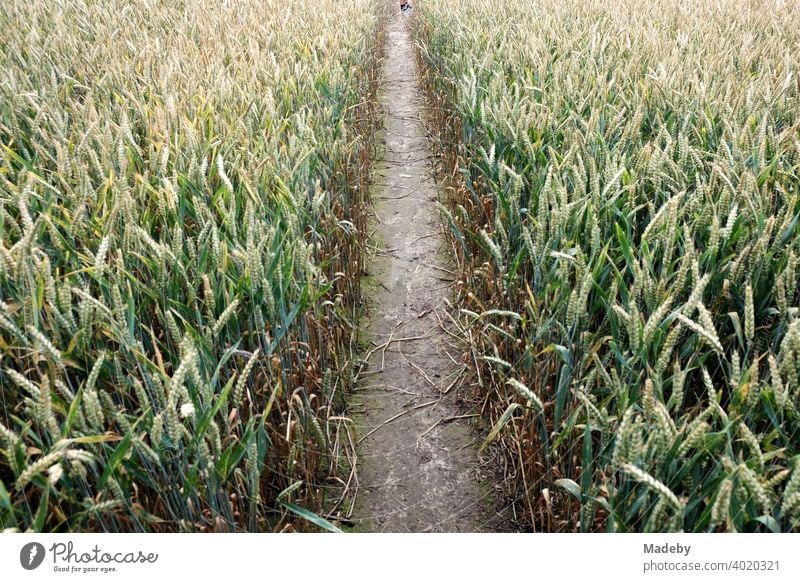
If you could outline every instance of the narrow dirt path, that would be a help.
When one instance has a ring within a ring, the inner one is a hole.
[[[399,13],[391,17],[387,29],[382,89],[379,99],[385,114],[383,159],[377,161],[372,196],[375,208],[373,245],[378,246],[369,263],[366,283],[367,311],[361,334],[370,344],[371,354],[353,402],[358,439],[358,486],[353,515],[356,531],[437,532],[493,531],[493,512],[489,509],[492,492],[481,472],[476,453],[478,436],[470,424],[471,412],[461,400],[462,383],[467,371],[460,361],[460,352],[439,324],[447,319],[443,311],[444,301],[450,295],[451,269],[442,250],[444,240],[436,207],[437,191],[433,178],[427,139],[422,121],[424,103],[407,16]]]

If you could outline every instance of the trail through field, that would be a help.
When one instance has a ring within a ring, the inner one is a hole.
[[[366,282],[367,311],[362,330],[363,342],[369,342],[367,366],[362,370],[357,395],[353,402],[358,436],[357,489],[353,517],[356,531],[427,532],[493,531],[498,517],[490,508],[492,495],[477,458],[478,435],[470,424],[476,414],[462,400],[467,371],[461,361],[460,352],[448,334],[444,302],[449,295],[453,271],[443,252],[444,239],[436,206],[437,193],[423,120],[424,94],[420,89],[414,49],[408,30],[408,17],[400,13],[390,18],[386,36],[382,91],[379,97],[385,116],[383,157],[376,161],[372,196],[374,203],[372,250]]]

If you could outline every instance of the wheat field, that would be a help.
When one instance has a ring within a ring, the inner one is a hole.
[[[5,0],[0,21],[0,528],[6,531],[339,531],[341,524],[323,517],[326,503],[354,478],[357,437],[348,414],[350,390],[364,363],[359,352],[370,185],[381,113],[376,106],[386,22],[398,7],[382,0],[340,0],[331,11],[307,0],[25,0]],[[437,155],[441,216],[456,262],[449,335],[460,337],[469,396],[481,402],[487,428],[475,448],[479,457],[493,450],[504,470],[504,489],[529,530],[555,532],[800,531],[800,235],[800,4],[787,0],[539,0],[420,0],[404,15],[411,30],[428,99],[425,126]]]
[[[462,262],[461,318],[482,368],[481,390],[494,405],[491,441],[500,441],[509,463],[508,478],[535,528],[547,531],[780,531],[800,528],[800,450],[797,430],[800,401],[800,324],[798,308],[800,117],[800,10],[795,2],[580,0],[502,3],[467,0],[431,0],[420,4],[417,35],[434,105],[441,111],[439,139],[459,170],[444,211]]]
[[[342,0],[342,13],[321,11],[311,2],[180,0],[175,1],[63,0],[56,2],[9,0],[0,12],[0,355],[0,527],[13,530],[188,531],[275,530],[309,519],[325,529],[331,526],[303,508],[315,506],[325,479],[335,474],[336,404],[351,372],[351,343],[359,268],[370,110],[368,105],[377,54],[376,3],[371,0]]]

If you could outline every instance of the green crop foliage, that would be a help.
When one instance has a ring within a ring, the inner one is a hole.
[[[0,15],[0,529],[47,531],[230,531],[279,529],[293,515],[330,528],[305,507],[318,508],[325,480],[338,466],[329,449],[339,423],[331,420],[352,372],[351,345],[360,268],[373,90],[380,37],[376,32],[380,4],[372,0],[342,0],[332,12],[310,2],[188,0],[128,2],[121,0],[7,0]]]
[[[800,199],[800,9],[795,2],[587,0],[500,2],[465,0],[428,0],[418,6],[416,33],[439,123],[439,139],[462,172],[444,213],[456,240],[463,269],[462,319],[473,337],[483,391],[493,396],[496,438],[516,470],[512,485],[535,528],[554,531],[783,531],[800,529],[800,320],[797,315]]]

